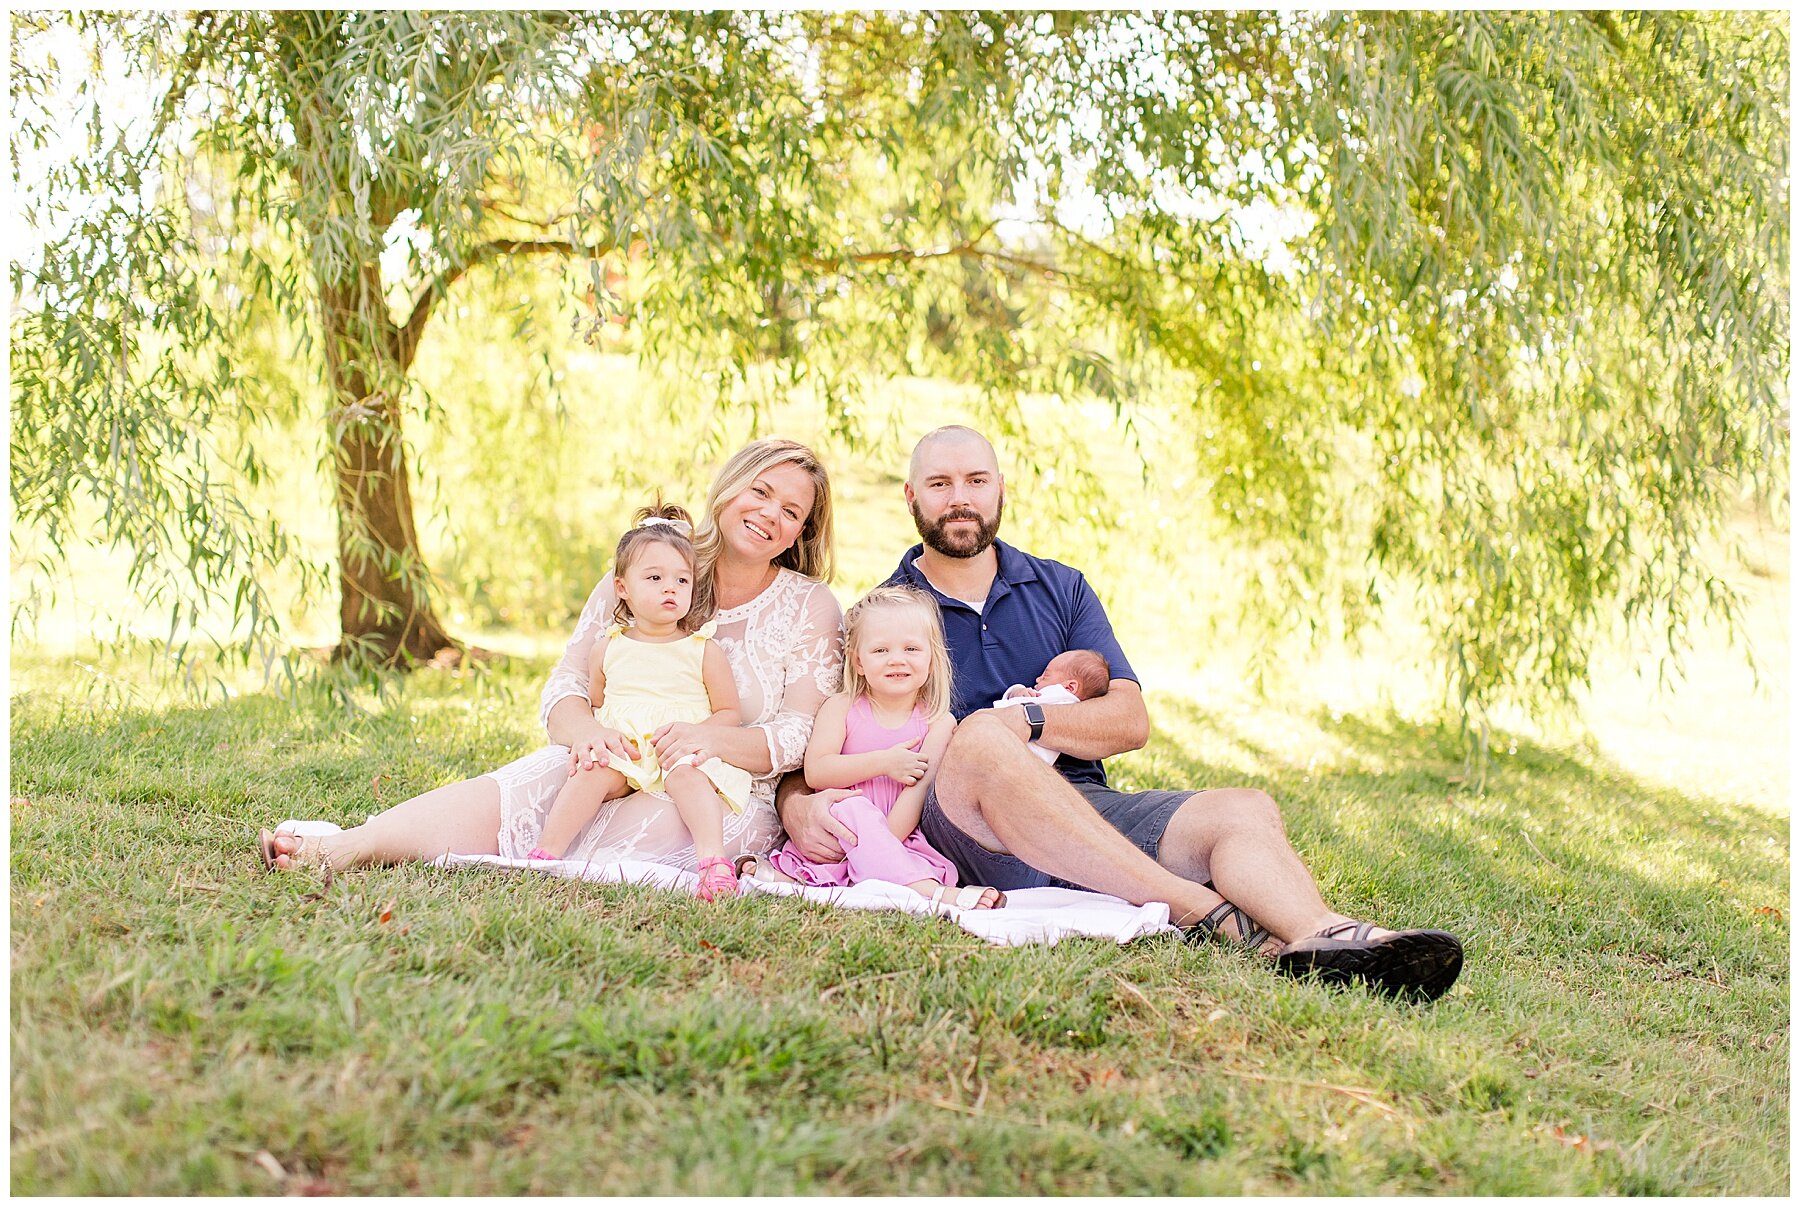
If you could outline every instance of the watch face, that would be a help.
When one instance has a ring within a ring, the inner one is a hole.
[[[1022,709],[1031,727],[1030,741],[1037,741],[1041,736],[1045,721],[1044,713],[1041,705],[1035,701],[1025,703]]]

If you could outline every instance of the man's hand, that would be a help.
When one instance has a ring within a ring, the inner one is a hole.
[[[820,864],[836,863],[844,859],[845,848],[857,845],[854,831],[830,813],[830,805],[857,794],[854,789],[823,789],[814,793],[796,793],[789,798],[783,810],[783,816],[788,837],[807,860]]]

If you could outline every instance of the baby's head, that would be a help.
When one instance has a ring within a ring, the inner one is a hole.
[[[707,618],[691,607],[696,573],[696,554],[691,540],[692,520],[683,507],[659,502],[637,510],[635,525],[624,533],[616,546],[613,570],[616,601],[612,619],[619,625],[630,625],[636,616],[657,614],[675,621],[684,631],[695,631]]]
[[[1110,667],[1105,657],[1095,650],[1079,649],[1062,652],[1053,658],[1034,684],[1039,690],[1052,685],[1059,685],[1069,690],[1079,701],[1106,695],[1111,678]]]

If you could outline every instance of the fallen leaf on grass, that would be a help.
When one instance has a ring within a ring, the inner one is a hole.
[[[1077,1083],[1084,1087],[1103,1087],[1119,1081],[1120,1075],[1116,1068],[1106,1067],[1092,1070],[1084,1069],[1077,1071],[1076,1076]]]
[[[698,940],[700,946],[709,950],[716,952],[721,951],[716,945],[702,938]]]
[[[1584,1134],[1567,1132],[1561,1124],[1553,1126],[1552,1133],[1558,1141],[1578,1151],[1591,1155],[1604,1150],[1612,1150],[1617,1151],[1619,1147],[1615,1142],[1595,1139]]]
[[[1211,1011],[1206,1017],[1207,1022],[1215,1022],[1229,1014],[1229,1011],[1221,1007]]]
[[[392,920],[394,908],[396,903],[395,899],[390,899],[382,908],[377,918],[378,924],[387,924]]]
[[[382,782],[393,778],[385,773],[379,773],[372,778],[371,785],[374,799],[379,802],[382,798],[381,786]]]
[[[1781,919],[1783,915],[1779,908],[1767,906],[1757,907],[1751,912],[1756,915],[1771,915],[1777,919]]]
[[[285,1180],[288,1174],[276,1158],[266,1150],[260,1150],[253,1157],[254,1162],[276,1179]]]

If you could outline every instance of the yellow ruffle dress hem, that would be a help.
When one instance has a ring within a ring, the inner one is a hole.
[[[622,627],[611,627],[603,665],[605,677],[604,698],[592,712],[598,722],[619,731],[640,752],[636,759],[613,758],[610,763],[636,789],[666,794],[665,770],[659,766],[650,736],[664,724],[704,722],[713,712],[702,669],[706,642],[714,626],[708,625],[685,639],[666,643],[650,643],[630,638]],[[741,813],[750,800],[752,776],[746,771],[715,757],[697,765],[732,811]]]

